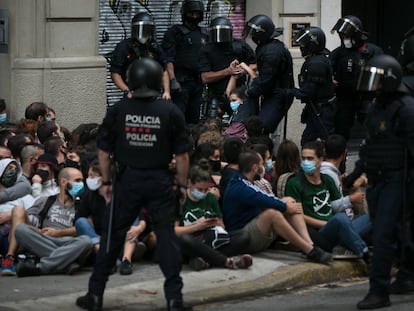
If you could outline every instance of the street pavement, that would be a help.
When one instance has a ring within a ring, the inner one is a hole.
[[[264,252],[254,255],[253,264],[248,270],[233,270],[221,268],[212,268],[198,272],[190,270],[188,266],[184,265],[182,275],[184,282],[184,300],[194,306],[208,303],[239,299],[272,293],[281,293],[285,291],[354,277],[366,276],[366,266],[362,260],[343,261],[334,261],[329,265],[325,265],[308,262],[300,252],[270,249]],[[21,278],[13,277],[0,277],[0,311],[40,310],[45,311],[61,311],[78,310],[75,304],[76,298],[86,292],[90,269],[86,269],[73,276],[63,275],[56,275]],[[165,300],[163,294],[163,277],[156,264],[150,263],[137,263],[135,267],[133,274],[129,276],[122,276],[117,273],[111,276],[106,289],[104,299],[104,310],[116,311],[121,310],[165,310]]]

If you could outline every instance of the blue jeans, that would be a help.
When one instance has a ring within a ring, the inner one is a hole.
[[[340,244],[349,249],[357,255],[361,255],[368,250],[367,246],[361,237],[362,236],[368,233],[373,229],[368,214],[365,214],[351,221],[349,217],[344,213],[338,213],[329,220],[327,224],[320,229],[319,233],[330,243],[332,248],[337,245]]]
[[[85,235],[91,238],[93,245],[100,243],[100,237],[96,232],[93,226],[88,219],[84,217],[81,217],[76,220],[75,225],[76,231],[78,236],[83,235]]]

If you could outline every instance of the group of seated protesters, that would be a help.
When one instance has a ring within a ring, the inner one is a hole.
[[[265,250],[279,240],[289,243],[310,261],[326,264],[332,260],[331,252],[339,247],[359,258],[369,261],[368,248],[364,240],[372,228],[366,210],[354,208],[364,202],[364,192],[356,191],[343,195],[340,167],[346,159],[346,142],[338,134],[328,138],[324,145],[320,142],[309,142],[300,151],[292,141],[286,140],[279,145],[275,156],[273,156],[273,142],[264,134],[258,117],[251,117],[245,122],[246,132],[245,140],[227,135],[217,120],[209,120],[191,129],[194,146],[188,180],[186,201],[181,204],[175,226],[175,231],[181,242],[183,256],[193,270],[201,270],[211,267],[220,267],[232,269],[248,269],[253,263],[252,254]],[[1,274],[21,277],[54,273],[73,274],[86,264],[91,264],[100,246],[100,237],[107,228],[108,208],[100,192],[102,182],[95,141],[98,124],[82,125],[71,133],[58,125],[54,111],[39,101],[27,106],[24,119],[17,125],[2,124],[0,132],[0,218]],[[156,238],[144,206],[126,235],[124,249],[120,257],[120,274],[131,274],[133,270],[132,262],[140,259],[145,255],[156,260],[155,246]],[[174,175],[175,166],[173,158],[169,168]]]

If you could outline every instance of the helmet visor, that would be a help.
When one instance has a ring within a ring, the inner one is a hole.
[[[154,27],[155,29],[154,23],[149,21],[140,21],[132,23],[131,36],[132,37],[136,39],[141,43],[144,44],[149,41],[152,37],[154,32]]]
[[[306,43],[310,32],[310,31],[311,30],[307,29],[303,31],[298,33],[298,34],[294,40],[295,40],[295,43],[302,46],[305,45],[305,41]]]
[[[350,19],[344,18],[340,18],[335,25],[331,30],[331,34],[335,34],[335,30],[338,34],[349,35],[359,30],[358,26],[352,21]]]
[[[220,43],[223,42],[231,42],[232,40],[232,27],[227,25],[218,25],[209,28],[209,33],[211,41],[212,42]]]
[[[364,66],[361,71],[359,77],[357,85],[357,90],[362,91],[370,92],[378,90],[381,86],[381,80],[384,75],[384,69],[376,67],[366,66]]]
[[[264,29],[259,25],[254,24],[250,22],[248,22],[244,28],[242,36],[243,36],[243,39],[250,38],[251,38],[255,35],[254,34],[262,32],[265,33],[265,29]]]

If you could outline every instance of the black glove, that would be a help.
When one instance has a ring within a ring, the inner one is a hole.
[[[171,92],[181,92],[181,86],[179,82],[175,79],[172,79],[170,82],[170,86]]]

